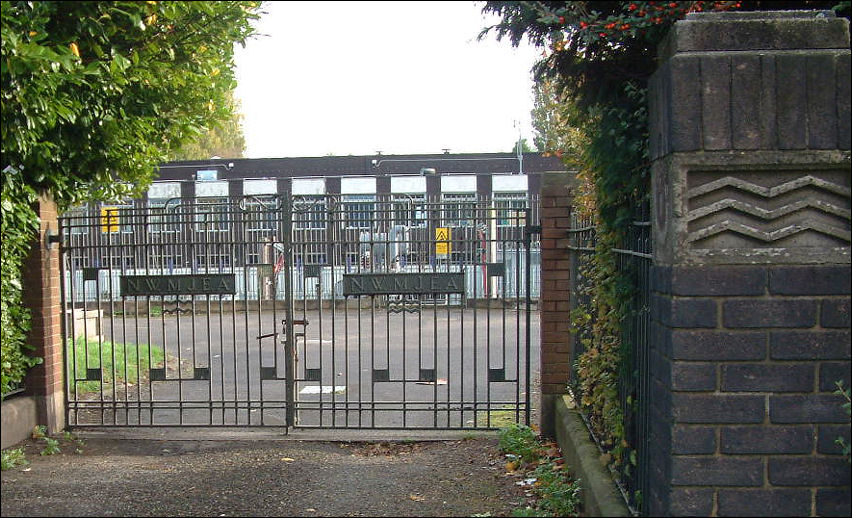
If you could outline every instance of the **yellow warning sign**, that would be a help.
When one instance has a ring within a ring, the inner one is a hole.
[[[112,233],[119,232],[119,211],[118,207],[110,206],[101,207],[100,213],[102,233]]]
[[[435,251],[436,255],[449,255],[451,251],[450,238],[451,240],[451,232],[449,227],[437,227],[435,230]]]

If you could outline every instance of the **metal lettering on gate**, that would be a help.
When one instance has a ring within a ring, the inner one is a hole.
[[[423,294],[464,293],[464,273],[459,273],[372,273],[368,274],[343,274],[343,296],[362,295],[379,295],[402,294],[416,295]]]

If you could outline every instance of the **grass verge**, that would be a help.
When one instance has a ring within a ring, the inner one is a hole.
[[[72,373],[69,360],[69,378],[77,380],[87,380],[87,369],[99,369],[103,380],[76,381],[76,390],[78,394],[82,394],[100,391],[101,383],[108,384],[116,383],[125,384],[135,384],[148,379],[151,365],[164,365],[165,353],[161,347],[145,344],[128,344],[105,341],[101,342],[88,340],[80,336],[76,341],[68,341],[67,352],[68,358],[74,360],[74,368]]]

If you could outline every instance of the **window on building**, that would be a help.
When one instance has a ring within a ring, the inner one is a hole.
[[[63,217],[65,228],[69,230],[71,235],[85,235],[90,233],[92,229],[97,223],[93,221],[90,215],[89,216],[88,206],[84,206],[82,207],[76,207],[66,211]]]
[[[497,227],[521,227],[526,225],[526,209],[528,205],[527,193],[495,193],[493,200],[494,208],[496,209]]]
[[[476,212],[476,197],[475,193],[444,193],[442,196],[442,221],[444,226],[450,227],[471,226],[474,220]]]
[[[166,204],[169,200],[165,198],[148,199],[147,222],[147,227],[149,232],[156,233],[175,233],[180,230],[179,219],[176,209],[178,205],[174,203]]]
[[[326,265],[326,254],[322,252],[306,252],[304,253],[298,253],[294,254],[294,265],[298,268],[307,265]]]
[[[325,229],[327,225],[328,213],[326,209],[326,201],[324,196],[295,196],[293,200],[293,218],[294,228],[302,230],[318,230]]]
[[[346,228],[362,228],[367,229],[371,228],[374,217],[375,205],[375,195],[371,194],[354,194],[343,196],[344,213],[346,218]]]
[[[278,225],[278,215],[279,213],[274,196],[254,196],[245,200],[242,211],[245,224],[245,229],[249,234],[249,239],[261,239],[276,232]]]
[[[425,194],[403,195],[398,194],[393,196],[393,224],[409,227],[424,227],[428,225],[428,214],[425,204]]]
[[[231,217],[232,217],[225,197],[206,197],[196,199],[194,222],[196,232],[224,232],[228,230]]]

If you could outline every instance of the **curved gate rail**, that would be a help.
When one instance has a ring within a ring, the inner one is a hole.
[[[537,320],[531,319],[532,278],[537,275],[537,239],[529,223],[537,214],[535,203],[523,199],[502,204],[491,199],[436,199],[372,196],[252,196],[237,198],[191,198],[80,207],[60,217],[68,422],[73,426],[285,426],[357,428],[491,428],[511,422],[530,422],[529,379]]]

